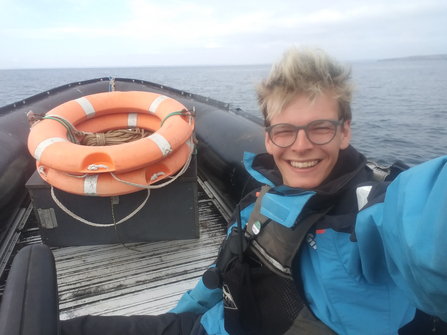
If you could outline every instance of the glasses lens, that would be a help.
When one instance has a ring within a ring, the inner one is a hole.
[[[273,143],[278,146],[282,147],[286,147],[292,145],[294,142],[296,138],[296,130],[292,125],[284,124],[277,124],[272,127],[270,133],[270,137]]]
[[[325,144],[329,142],[334,138],[336,131],[336,125],[335,125],[329,121],[321,120],[316,121],[312,122],[308,125],[307,131],[308,135],[310,141],[316,144]]]

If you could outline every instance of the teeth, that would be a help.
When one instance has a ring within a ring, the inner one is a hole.
[[[316,161],[303,162],[299,162],[293,161],[290,162],[291,166],[295,167],[296,168],[305,168],[312,167],[318,164],[318,160],[314,160]]]

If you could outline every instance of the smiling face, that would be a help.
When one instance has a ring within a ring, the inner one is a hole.
[[[294,144],[286,148],[279,147],[272,143],[267,133],[265,139],[266,148],[269,154],[273,155],[275,162],[279,169],[282,175],[284,184],[291,187],[310,189],[318,187],[329,175],[338,160],[339,151],[347,148],[351,138],[351,121],[347,119],[342,126],[338,126],[336,134],[332,141],[323,145],[316,145],[310,142],[306,136],[304,130],[300,130]],[[305,96],[299,96],[283,109],[281,113],[272,117],[269,124],[288,123],[297,126],[303,126],[313,121],[322,119],[339,120],[339,109],[337,99],[333,98],[328,95],[320,94],[313,103]]]

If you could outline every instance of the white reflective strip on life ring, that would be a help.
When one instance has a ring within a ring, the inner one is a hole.
[[[149,112],[155,114],[156,111],[158,107],[164,100],[168,98],[167,96],[161,95],[154,100],[149,108]]]
[[[128,127],[131,128],[135,128],[137,127],[137,123],[138,113],[129,113],[128,116]]]
[[[164,157],[165,157],[171,153],[172,153],[172,149],[168,141],[161,135],[157,133],[151,134],[148,138],[155,142],[160,149]]]
[[[92,175],[88,175],[84,180],[84,194],[88,196],[97,196],[97,183],[99,175],[100,174],[94,174]]]
[[[87,119],[89,119],[95,116],[96,112],[94,108],[90,102],[84,97],[82,97],[77,99],[74,101],[78,102],[83,109],[87,117]]]
[[[68,141],[67,139],[58,137],[52,137],[54,138],[50,138],[43,141],[37,146],[34,152],[34,158],[39,161],[40,161],[41,157],[42,154],[45,149],[52,144],[57,142]]]

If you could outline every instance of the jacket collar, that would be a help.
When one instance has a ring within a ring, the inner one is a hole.
[[[350,145],[347,149],[340,151],[338,161],[329,175],[318,188],[309,190],[307,189],[293,188],[283,185],[282,181],[282,177],[271,155],[266,153],[256,155],[249,153],[245,153],[244,157],[244,161],[247,171],[258,181],[273,187],[272,191],[284,194],[297,194],[305,192],[312,191],[321,196],[329,196],[339,194],[345,190],[356,186],[360,181],[364,181],[367,170],[364,168],[366,164],[367,158]]]

